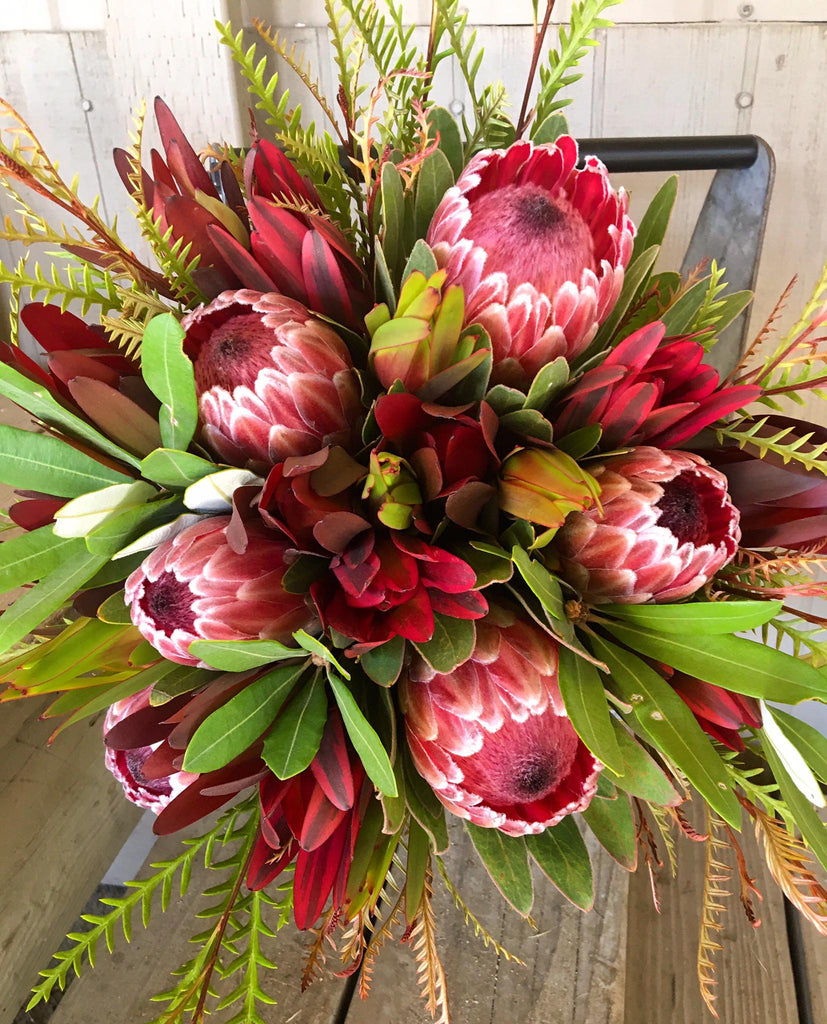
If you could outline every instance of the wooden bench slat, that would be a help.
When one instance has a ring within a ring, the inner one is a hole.
[[[658,884],[662,908],[660,916],[654,910],[647,871],[641,870],[631,879],[629,903],[626,1015],[630,1024],[696,1024],[713,1019],[704,1006],[698,987],[696,965],[706,846],[678,839],[678,876],[674,880],[666,867],[661,873]],[[791,962],[785,926],[783,899],[758,848],[750,825],[746,825],[739,838],[751,873],[764,899],[754,903],[763,924],[756,930],[749,925],[739,902],[737,872],[726,886],[732,894],[726,901],[730,909],[721,917],[724,928],[718,939],[724,947],[717,957],[717,1007],[722,1024],[799,1024]]]

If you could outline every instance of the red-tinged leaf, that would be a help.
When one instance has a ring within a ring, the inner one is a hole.
[[[292,841],[284,849],[279,852],[274,851],[265,840],[263,836],[259,836],[256,842],[247,873],[247,885],[250,890],[257,891],[263,889],[278,877],[292,861],[299,850],[298,843]]]
[[[208,679],[209,685],[194,696],[190,693],[186,695],[189,699],[180,707],[167,703],[162,706],[167,712],[164,720],[176,726],[169,736],[170,745],[179,750],[186,749],[196,730],[206,717],[229,701],[233,696],[250,683],[252,674],[247,672],[239,676],[235,673]]]
[[[249,190],[252,195],[284,200],[288,200],[295,196],[305,199],[320,207],[321,202],[315,189],[309,181],[301,176],[287,157],[275,144],[265,139],[258,139],[252,148],[248,159],[250,163],[255,180]]]
[[[302,850],[309,851],[318,849],[333,833],[349,812],[335,807],[319,787],[314,787],[305,814],[299,841]]]
[[[136,189],[131,179],[132,169],[132,163],[131,158],[127,151],[119,147],[115,147],[112,154],[114,163],[119,176],[125,188],[131,197],[136,195]]]
[[[312,309],[324,313],[336,321],[349,326],[358,326],[351,299],[352,285],[346,282],[333,250],[320,231],[312,230],[305,235],[302,245],[302,270],[309,303]]]
[[[304,290],[301,259],[302,245],[308,229],[299,215],[268,202],[254,199],[249,202],[249,210],[254,232],[252,237],[253,251],[256,252],[256,235],[260,236],[258,240],[267,250],[271,258],[266,265],[269,273],[278,281],[285,275],[287,280],[293,282]]]
[[[93,423],[112,439],[134,454],[142,457],[162,446],[160,430],[156,420],[124,395],[99,380],[85,377],[78,377],[69,382],[69,389],[73,398]]]
[[[77,349],[96,349],[105,348],[115,352],[109,345],[80,318],[69,312],[63,312],[58,305],[30,303],[21,308],[20,317],[24,325],[47,352]]]
[[[320,915],[331,892],[348,839],[349,827],[349,820],[345,819],[336,831],[322,847],[311,852],[300,850],[296,860],[294,880],[294,916],[297,927],[302,930],[312,927]]]
[[[603,430],[603,443],[610,448],[621,443],[628,437],[634,436],[659,397],[659,388],[652,382],[642,382],[631,386],[614,398],[601,418],[600,423]]]
[[[152,745],[166,740],[174,728],[166,720],[172,711],[181,709],[187,702],[190,695],[185,694],[175,698],[160,706],[149,706],[142,708],[118,722],[104,736],[104,743],[107,748],[118,750],[129,750]]]
[[[155,115],[168,163],[180,187],[192,195],[198,189],[215,198],[219,198],[208,174],[168,106],[160,97],[156,97],[154,105]]]
[[[76,350],[62,350],[51,353],[47,361],[50,372],[66,385],[75,377],[84,377],[98,380],[111,387],[117,389],[121,377],[117,371],[107,366],[100,361],[92,358]]]
[[[804,546],[818,542],[823,542],[827,534],[827,515],[822,514],[805,517],[776,525],[768,525],[763,529],[758,525],[749,527],[744,524],[744,535],[749,538],[750,547],[784,547],[788,548]]]
[[[46,387],[54,393],[55,387],[55,381],[41,367],[18,347],[7,343],[0,343],[0,362],[17,369],[31,380]]]
[[[178,187],[170,170],[161,154],[154,147],[150,153],[150,158],[152,173],[154,180],[153,184],[155,191],[156,199],[162,195],[166,198],[179,192]]]
[[[197,255],[202,256],[198,269],[217,268],[231,280],[236,280],[232,267],[224,259],[208,233],[207,228],[216,223],[211,213],[189,196],[181,196],[175,195],[168,199],[164,206],[166,217],[176,240],[183,239],[184,243],[192,246],[189,256],[190,260]]]
[[[163,741],[152,753],[141,767],[141,774],[148,780],[161,779],[168,777],[180,769],[180,762],[182,758],[181,752],[171,748],[167,742]]]
[[[390,631],[387,640],[395,634],[417,643],[423,643],[431,639],[434,633],[434,614],[428,593],[424,587],[419,587],[405,603],[394,608],[385,614],[384,618]]]
[[[65,504],[65,500],[57,498],[40,498],[20,501],[11,506],[8,511],[8,515],[16,525],[28,531],[34,530],[54,522],[55,513]]]
[[[707,683],[681,673],[674,673],[669,682],[696,715],[723,728],[737,730],[746,725],[758,728],[762,722],[759,705],[755,699],[733,693],[713,684]]]
[[[313,775],[321,789],[334,806],[344,811],[350,809],[354,802],[354,782],[343,725],[339,714],[333,714],[328,717],[319,750],[310,766]]]
[[[647,443],[662,448],[668,448],[687,440],[717,420],[749,404],[761,395],[761,387],[740,386],[736,388],[729,388],[715,394],[703,402],[693,414],[654,438],[649,439]]]
[[[276,290],[276,284],[249,252],[231,234],[215,223],[211,223],[205,227],[207,237],[221,257],[226,266],[231,267],[244,287],[263,292],[270,292]]]
[[[244,773],[230,781],[207,786],[202,791],[203,795],[210,797],[214,796],[233,795],[250,786],[258,783],[270,775],[269,769],[263,768],[254,771],[252,766],[261,762],[250,760],[250,768],[246,768]]]
[[[210,814],[238,794],[236,791],[228,795],[206,797],[200,791],[201,778],[198,778],[180,793],[163,809],[153,824],[153,833],[159,836],[170,835],[191,825]]]
[[[496,498],[496,489],[492,486],[479,480],[467,482],[459,489],[447,497],[445,508],[446,516],[457,524],[469,530],[479,530],[478,522],[481,512],[492,499]]]
[[[328,551],[339,553],[343,552],[354,538],[370,526],[361,516],[351,512],[341,511],[330,513],[316,523],[313,529],[313,534],[317,542]],[[375,575],[371,571],[371,578]]]
[[[488,611],[488,601],[477,591],[470,591],[464,594],[453,595],[444,593],[438,590],[430,591],[431,606],[435,612],[457,619],[466,620],[474,620],[484,617]]]
[[[658,321],[644,327],[630,335],[616,346],[603,361],[602,366],[611,366],[616,365],[640,370],[654,354],[665,335],[665,325]]]

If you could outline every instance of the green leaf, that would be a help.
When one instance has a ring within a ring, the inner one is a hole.
[[[635,716],[646,734],[651,736],[654,745],[681,770],[710,805],[734,828],[741,828],[741,807],[732,791],[726,766],[688,707],[677,693],[653,668],[631,653],[596,636],[592,640],[593,652],[603,660],[610,670],[612,687],[633,709]]]
[[[304,670],[304,665],[290,665],[275,669],[251,683],[206,718],[197,729],[187,745],[182,770],[199,773],[212,771],[222,767],[241,754],[263,734],[273,721]]]
[[[513,564],[507,551],[499,548],[499,555],[468,542],[462,542],[451,546],[451,551],[463,559],[476,572],[476,589],[483,589],[493,582],[504,583],[509,581],[513,574]]]
[[[147,672],[154,671],[154,676],[147,682],[152,682],[153,688],[150,697],[150,704],[154,706],[165,703],[172,698],[181,694],[190,692],[215,680],[215,674],[210,670],[163,661],[152,669],[144,670]]]
[[[300,646],[309,653],[320,658],[329,665],[333,666],[341,676],[347,680],[350,680],[350,674],[337,660],[332,652],[318,639],[310,635],[305,630],[301,629],[293,633],[293,637]]]
[[[772,713],[782,731],[800,752],[809,766],[822,782],[827,782],[827,738],[807,723],[777,708],[773,708]]]
[[[672,175],[662,185],[649,205],[640,222],[635,239],[632,260],[636,258],[652,246],[659,246],[663,243],[676,199],[678,190],[678,175]]]
[[[634,821],[628,796],[620,795],[614,800],[594,799],[582,814],[593,833],[600,843],[619,864],[628,870],[634,870],[637,862],[637,852]]]
[[[120,510],[89,531],[86,537],[87,548],[94,553],[106,554],[112,557],[139,534],[145,532],[148,527],[156,526],[175,518],[181,508],[177,498],[171,497],[166,499],[145,504],[141,503],[129,508]]]
[[[688,289],[673,305],[662,314],[661,319],[666,326],[666,336],[673,336],[688,332],[696,316],[703,306],[706,298],[709,282],[709,275]]]
[[[706,635],[730,634],[754,629],[769,621],[781,612],[782,602],[758,600],[720,602],[696,602],[683,604],[633,605],[602,605],[599,613],[624,620],[656,632],[685,635],[695,633]]]
[[[741,694],[792,704],[811,698],[825,698],[827,694],[827,678],[806,662],[751,640],[728,635],[705,636],[700,645],[694,637],[660,634],[635,625],[622,625],[613,620],[607,627],[613,635],[634,650],[702,680]]]
[[[351,742],[363,765],[367,774],[381,792],[393,796],[397,795],[397,787],[392,765],[377,733],[363,715],[346,683],[331,672],[328,676],[331,687]]]
[[[172,314],[163,314],[152,318],[144,331],[141,348],[141,364],[144,380],[149,388],[162,404],[159,416],[162,441],[166,448],[185,451],[193,438],[198,420],[198,409],[193,366],[181,347],[186,332]]]
[[[592,908],[594,900],[594,883],[589,853],[573,816],[569,815],[557,825],[546,829],[543,833],[526,837],[528,852],[543,872],[562,894],[586,912]]]
[[[406,802],[412,816],[431,838],[435,852],[439,854],[444,853],[450,845],[445,820],[445,809],[430,786],[417,771],[407,745],[403,745],[401,752],[404,772]]]
[[[414,212],[416,233],[418,238],[425,238],[435,212],[446,191],[454,185],[455,177],[448,156],[438,148],[432,152],[422,161],[417,178]]]
[[[682,799],[662,769],[624,726],[615,720],[614,725],[625,773],[620,777],[611,773],[611,781],[626,792],[643,800],[663,806],[677,806]]]
[[[531,385],[523,407],[541,412],[545,411],[553,400],[565,387],[569,379],[569,366],[567,360],[561,356],[543,366],[536,375]]]
[[[62,537],[85,537],[95,528],[123,510],[142,506],[158,493],[155,487],[143,481],[135,481],[116,484],[83,494],[65,504],[56,514],[53,528],[56,535]]]
[[[439,136],[439,150],[447,157],[455,180],[461,173],[465,163],[462,143],[459,128],[456,121],[451,113],[443,107],[435,106],[428,111],[429,134],[433,137]]]
[[[595,339],[586,351],[588,356],[600,351],[611,341],[623,318],[648,281],[651,272],[659,253],[659,246],[651,246],[630,262],[625,274],[624,281],[620,296],[611,314],[600,328]]]
[[[612,724],[601,678],[596,668],[583,658],[561,646],[558,653],[559,659],[558,681],[565,708],[575,730],[593,755],[617,775],[621,775],[624,770],[624,764]]]
[[[430,859],[429,855],[430,847],[429,835],[415,820],[411,820],[409,826],[408,849],[405,883],[405,895],[406,915],[409,923],[413,921],[419,911],[427,871]]]
[[[590,453],[598,444],[602,435],[602,427],[597,424],[590,424],[573,431],[562,439],[558,438],[555,442],[556,447],[577,460]]]
[[[494,883],[507,901],[524,917],[529,915],[533,902],[533,887],[524,837],[511,837],[494,828],[483,828],[466,821],[465,826],[477,853]]]
[[[190,453],[167,448],[158,448],[141,461],[141,473],[143,477],[165,487],[173,489],[185,489],[191,484],[202,478],[215,472],[216,468],[215,464]]]
[[[22,585],[43,577],[71,558],[85,547],[83,540],[79,538],[62,538],[55,535],[52,526],[48,525],[3,541],[0,545],[0,592],[6,593]]]
[[[276,641],[266,640],[234,641],[220,641],[198,640],[190,644],[189,653],[214,669],[232,672],[238,672],[261,667],[272,662],[304,656],[304,650],[289,648]]]
[[[382,167],[381,178],[381,210],[384,229],[381,241],[391,280],[397,284],[405,255],[404,246],[405,196],[402,178],[392,162],[386,161]]]
[[[420,238],[415,243],[405,266],[402,276],[403,284],[413,272],[422,272],[428,279],[439,269],[433,252],[424,240]]]
[[[108,561],[108,557],[93,554],[85,550],[80,550],[44,577],[0,615],[0,654],[4,653],[33,630],[50,615],[56,611]]]
[[[827,870],[827,826],[821,819],[810,802],[801,792],[790,777],[771,744],[760,729],[763,745],[763,750],[771,771],[777,782],[782,796],[790,810],[804,839],[822,866]]]
[[[365,672],[372,681],[382,686],[391,686],[396,682],[400,675],[404,659],[405,641],[402,637],[396,636],[391,640],[362,654],[360,658],[360,664]]]
[[[15,488],[34,490],[61,497],[73,497],[105,487],[113,483],[130,483],[130,477],[103,464],[55,437],[0,424],[0,482]]]
[[[102,602],[97,611],[97,617],[103,622],[115,625],[122,625],[131,624],[130,608],[126,605],[124,591],[120,590],[110,596]]]
[[[473,620],[458,619],[435,612],[434,619],[434,633],[431,640],[421,643],[415,641],[414,645],[422,656],[437,673],[446,674],[469,659],[474,651],[476,632]]]
[[[536,145],[554,143],[562,135],[570,134],[568,122],[565,116],[558,112],[552,112],[541,123],[533,122],[530,134],[532,142]]]
[[[51,396],[44,386],[31,381],[13,368],[4,364],[0,364],[0,393],[31,414],[49,425],[60,429],[71,436],[84,440],[100,451],[137,469],[140,464],[139,460],[112,442],[83,420],[68,411]]]
[[[543,607],[553,619],[563,622],[567,622],[565,614],[561,585],[541,563],[530,558],[529,554],[521,547],[515,545],[512,550],[512,560],[526,584],[539,600]]]
[[[292,699],[264,740],[262,758],[278,778],[285,779],[293,777],[308,767],[318,751],[328,714],[328,705],[323,676],[317,671],[312,681],[308,682]]]
[[[396,310],[396,292],[385,253],[380,240],[376,238],[374,242],[375,257],[374,286],[377,301],[385,302],[392,316]]]

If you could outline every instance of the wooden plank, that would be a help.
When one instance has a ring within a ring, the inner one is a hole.
[[[596,908],[588,915],[571,906],[543,877],[537,877],[533,915],[537,925],[537,932],[507,907],[481,865],[466,836],[455,835],[457,842],[446,857],[447,870],[475,914],[503,947],[526,962],[526,967],[506,961],[481,942],[465,924],[439,877],[434,882],[439,945],[447,977],[453,1024],[518,1021],[522,1024],[622,1024],[625,986],[627,874],[590,840],[595,874]],[[386,945],[377,961],[371,994],[367,1001],[353,1000],[346,1024],[401,1024],[430,1020],[417,989],[413,956],[407,946]]]
[[[697,949],[701,912],[706,846],[679,839],[677,877],[673,879],[666,868],[660,872],[658,885],[662,906],[661,915],[655,913],[647,871],[641,870],[631,879],[628,912],[628,937],[634,955],[627,957],[626,1002],[627,1021],[639,1024],[697,1024],[710,1018],[699,992],[696,970]],[[763,924],[755,930],[747,921],[739,902],[737,875],[729,884],[728,911],[722,917],[724,929],[719,938],[724,948],[717,956],[717,1006],[721,1024],[799,1024],[784,915],[783,898],[771,878],[750,826],[746,827],[740,838],[749,869],[765,899],[755,905]]]
[[[739,0],[626,0],[623,4],[606,12],[606,17],[618,24],[667,23],[734,23],[768,21],[794,22],[799,21],[810,22],[827,21],[827,8],[822,0],[753,0],[751,12],[743,11]],[[243,0],[245,24],[250,24],[253,16],[260,16],[271,22],[282,24],[323,25],[327,21],[322,0]],[[505,4],[500,0],[474,0],[465,4],[470,11],[470,19],[474,24],[497,25],[530,25],[532,21],[532,5],[527,2]],[[430,0],[404,0],[405,17],[418,24],[428,24],[430,16]],[[551,19],[553,24],[569,21],[572,0],[558,0]]]
[[[90,31],[102,28],[104,20],[105,0],[42,0],[30,0],[25,4],[4,3],[0,9],[0,32],[21,30],[30,31]]]
[[[50,1024],[85,1024],[106,1019],[122,1024],[142,1024],[161,1010],[160,1004],[150,1004],[150,996],[171,987],[170,971],[193,956],[194,948],[187,940],[205,925],[195,918],[196,911],[216,901],[193,898],[197,893],[221,880],[224,875],[206,870],[200,860],[194,868],[189,895],[182,901],[175,890],[166,915],[155,907],[148,930],[141,929],[137,913],[129,948],[119,934],[115,954],[108,958],[104,946],[99,950],[97,966],[72,984],[51,1019]],[[262,972],[261,981],[264,991],[279,1002],[263,1012],[264,1019],[292,1024],[332,1024],[345,991],[343,985],[335,979],[312,987],[303,996],[300,991],[300,979],[308,938],[290,923],[278,935],[276,940],[264,944],[262,951],[278,964],[278,970]],[[151,862],[176,857],[180,852],[180,837],[173,836],[159,840],[147,859],[145,871]],[[188,833],[198,835],[203,830],[196,827]]]

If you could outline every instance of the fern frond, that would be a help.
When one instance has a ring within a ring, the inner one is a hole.
[[[675,840],[672,830],[672,823],[675,819],[673,815],[668,814],[672,809],[649,803],[649,809],[655,822],[664,844],[672,877],[676,877],[677,869],[677,856]]]
[[[725,824],[726,833],[731,847],[735,855],[737,864],[740,888],[740,898],[742,906],[749,922],[755,929],[761,926],[761,920],[756,914],[752,897],[756,896],[758,900],[763,901],[763,896],[755,884],[756,879],[749,874],[745,856],[736,836],[730,826]]]
[[[39,298],[43,303],[58,302],[63,312],[73,303],[79,304],[81,317],[86,315],[91,308],[98,306],[104,313],[120,307],[120,301],[117,282],[108,272],[84,262],[77,266],[67,263],[61,267],[53,263],[48,277],[39,264],[35,264],[33,275],[26,271],[25,258],[21,258],[13,270],[0,263],[0,284],[9,284],[18,296],[23,289],[28,290],[33,301]]]
[[[769,453],[780,456],[785,464],[793,461],[827,475],[827,459],[823,458],[827,450],[827,442],[820,445],[811,445],[812,432],[798,437],[794,435],[791,441],[785,441],[794,430],[793,426],[782,428],[774,433],[764,434],[760,433],[768,425],[768,417],[763,417],[753,421],[747,416],[733,423],[715,428],[719,443],[723,443],[724,438],[735,441],[740,449],[754,448],[762,459]]]
[[[463,915],[465,925],[473,928],[475,937],[480,938],[485,948],[490,948],[497,956],[525,967],[525,962],[503,947],[485,928],[467,905],[459,891],[449,877],[442,858],[436,857],[437,867],[444,883],[454,902],[455,906]]]
[[[432,905],[432,874],[430,866],[426,872],[419,915],[411,931],[408,941],[415,954],[418,979],[426,1007],[432,1018],[438,1024],[450,1024],[450,1020],[445,973],[438,952],[436,937],[436,923]]]
[[[731,375],[732,382],[738,383],[742,378],[736,375],[748,367],[752,359],[756,355],[773,332],[776,323],[785,309],[791,294],[797,282],[797,276],[794,276],[785,288],[759,332],[749,344],[735,369]]]
[[[326,961],[324,946],[326,942],[336,951],[336,945],[331,936],[331,931],[334,926],[335,907],[330,907],[316,927],[310,930],[310,934],[314,936],[307,953],[301,979],[301,991],[305,992],[313,982],[321,979]]]
[[[377,957],[397,926],[401,923],[404,907],[404,891],[401,891],[394,903],[390,905],[390,911],[377,929],[373,924],[373,935],[366,945],[361,962],[361,969],[359,977],[359,990],[360,998],[365,999],[369,995],[370,986]]]
[[[719,858],[727,848],[727,843],[720,838],[725,824],[707,805],[706,810],[708,832],[702,905],[702,914],[697,959],[697,973],[702,997],[711,1014],[718,1020],[719,1015],[714,1005],[717,998],[714,988],[718,982],[715,976],[716,966],[716,954],[723,948],[715,936],[723,931],[721,916],[729,908],[723,901],[731,895],[726,887],[731,878],[731,868]]]
[[[739,798],[754,821],[756,837],[762,846],[770,873],[786,897],[807,920],[823,935],[827,936],[827,892],[814,873],[814,863],[804,843],[787,829],[782,821],[771,816],[749,801]]]
[[[792,643],[792,655],[798,659],[808,661],[817,669],[827,665],[827,629],[821,625],[809,630],[798,616],[780,617],[775,618],[761,628],[761,639],[764,644],[778,647],[785,638]]]

